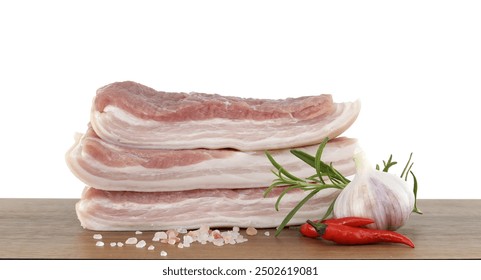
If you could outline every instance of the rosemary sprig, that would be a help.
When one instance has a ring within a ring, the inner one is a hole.
[[[384,172],[388,172],[389,168],[397,164],[397,162],[393,162],[392,159],[392,155],[391,153],[390,157],[389,157],[387,162],[385,161],[383,161],[383,163],[384,167],[382,171]],[[376,170],[380,170],[378,163],[377,165],[376,163]],[[412,156],[412,153],[411,154]],[[402,178],[402,175],[401,176]]]
[[[264,193],[266,197],[274,188],[282,186],[286,188],[283,191],[278,197],[276,201],[275,207],[278,212],[279,206],[281,200],[286,193],[295,189],[300,189],[306,191],[310,191],[310,193],[293,208],[286,216],[277,229],[276,236],[277,236],[297,212],[309,199],[322,190],[331,188],[338,189],[342,189],[351,181],[345,177],[330,164],[328,165],[321,160],[322,153],[329,139],[325,138],[321,143],[318,148],[315,156],[311,156],[304,152],[299,150],[291,150],[291,153],[315,169],[315,174],[307,178],[303,179],[295,176],[290,173],[277,162],[275,160],[269,152],[265,152],[266,156],[277,171],[272,171],[277,178],[273,180],[273,183],[268,187]],[[329,216],[332,211],[335,202],[332,202],[325,216]]]
[[[315,195],[319,192],[326,189],[344,189],[351,181],[343,175],[330,164],[327,164],[321,160],[322,153],[329,140],[327,136],[320,144],[316,152],[315,156],[310,155],[302,151],[294,149],[290,151],[296,157],[315,169],[315,174],[306,178],[300,178],[290,173],[276,161],[267,150],[265,153],[267,157],[276,170],[271,171],[276,177],[268,188],[264,191],[264,198],[275,188],[280,187],[284,187],[284,189],[278,197],[275,204],[275,209],[279,212],[279,205],[283,197],[289,192],[296,189],[300,189],[309,192],[286,216],[278,227],[275,234],[277,236],[304,204]],[[401,175],[407,182],[408,174],[412,174],[414,181],[414,187],[413,191],[416,200],[417,192],[417,180],[414,174],[411,170],[413,163],[410,164],[412,156],[412,152],[408,161]],[[383,172],[387,172],[393,166],[398,163],[392,160],[392,154],[387,161],[383,161]],[[325,219],[331,215],[333,210],[336,198],[331,203],[321,220]],[[422,213],[417,207],[415,202],[413,212]],[[379,164],[375,169],[380,170]]]

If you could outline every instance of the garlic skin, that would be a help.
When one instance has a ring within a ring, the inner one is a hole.
[[[356,164],[356,174],[352,181],[343,189],[337,198],[334,206],[333,213],[335,218],[347,217],[351,216],[369,218],[373,219],[375,223],[367,226],[367,228],[389,230],[396,230],[406,223],[414,207],[415,198],[413,192],[402,178],[386,172],[379,171],[371,167],[365,156],[364,152],[359,152],[354,155],[354,160]]]

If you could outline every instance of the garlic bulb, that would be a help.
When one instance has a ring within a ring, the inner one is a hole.
[[[376,222],[367,227],[378,229],[396,230],[405,224],[409,217],[414,207],[415,199],[413,191],[409,189],[405,180],[395,175],[385,172],[379,171],[373,168],[366,159],[363,151],[355,154],[354,159],[356,166],[356,174],[352,181],[344,188],[337,198],[334,206],[333,213],[334,217],[338,218],[352,216],[370,218]]]

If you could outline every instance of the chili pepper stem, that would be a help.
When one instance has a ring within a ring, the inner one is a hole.
[[[314,222],[310,220],[307,220],[307,223],[312,226],[313,226],[316,231],[320,236],[324,235],[327,225],[323,223],[318,222]]]

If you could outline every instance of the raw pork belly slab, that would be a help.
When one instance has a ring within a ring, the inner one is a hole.
[[[196,190],[177,192],[156,192],[152,193],[109,191],[105,191],[87,187],[82,194],[82,198],[76,206],[77,215],[83,227],[90,230],[107,231],[142,230],[163,230],[184,228],[189,229],[195,229],[203,225],[208,225],[212,227],[230,227],[234,226],[245,227],[269,228],[278,226],[290,210],[308,194],[301,190],[290,192],[284,196],[281,202],[279,211],[275,211],[274,204],[282,189],[274,189],[267,198],[263,197],[264,188],[230,190],[226,189]],[[297,213],[288,225],[296,225],[304,223],[308,219],[321,217],[337,194],[339,190],[328,189],[320,192],[306,203]]]
[[[66,158],[67,163],[73,173],[87,185],[98,189],[120,191],[154,192],[165,191],[177,191],[195,189],[208,189],[227,188],[232,189],[265,187],[271,184],[274,177],[271,171],[273,167],[263,151],[244,152],[230,149],[212,150],[203,149],[187,150],[161,150],[137,149],[114,145],[104,141],[97,136],[93,130],[89,128],[87,132],[73,146],[67,153]],[[341,137],[332,140],[328,143],[322,155],[323,162],[331,163],[345,176],[354,174],[355,166],[352,158],[357,145],[357,139]],[[288,170],[299,177],[308,177],[314,174],[315,170],[291,154],[289,149],[270,151],[274,158]],[[314,155],[319,145],[298,148]]]
[[[360,102],[333,103],[331,95],[307,96],[280,100],[243,98],[223,96],[215,94],[161,92],[137,83],[127,81],[114,83],[99,89],[94,100],[91,113],[91,124],[98,135],[108,142],[130,147],[152,149],[193,149],[202,148],[213,149],[230,148],[247,151],[288,148],[318,144],[326,137],[335,138],[347,129],[356,119],[360,110]]]

